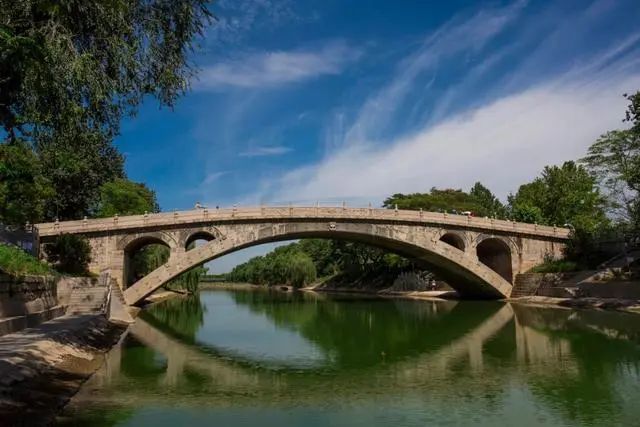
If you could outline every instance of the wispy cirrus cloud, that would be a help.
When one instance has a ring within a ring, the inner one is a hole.
[[[338,41],[328,43],[318,49],[305,49],[286,51],[263,52],[243,55],[234,59],[204,67],[200,72],[198,80],[194,85],[196,90],[223,90],[231,88],[270,88],[303,81],[323,76],[340,74],[347,65],[360,57],[362,50],[349,46],[343,42]]]
[[[201,186],[204,186],[209,185],[217,181],[224,176],[230,173],[228,172],[230,171],[219,171],[215,172],[212,172],[207,174],[201,183]]]
[[[198,184],[185,190],[185,194],[205,196],[208,191],[211,187],[216,187],[217,183],[224,177],[230,174],[232,171],[215,171],[208,173],[202,178]]]
[[[239,153],[238,155],[242,157],[251,157],[274,156],[282,155],[292,151],[291,147],[280,145],[272,145],[270,146],[259,146],[250,148],[247,150]]]
[[[342,142],[349,145],[374,140],[388,127],[398,121],[398,112],[409,97],[415,94],[417,84],[425,74],[435,74],[445,61],[460,58],[480,50],[499,35],[518,18],[526,4],[527,0],[518,0],[505,8],[482,10],[468,17],[456,16],[428,36],[415,51],[399,62],[396,67],[396,73],[391,81],[376,92],[364,102],[351,126],[345,128]],[[418,91],[424,93],[426,87],[422,86]]]
[[[390,194],[401,192],[427,191],[431,186],[468,188],[479,179],[502,197],[539,173],[544,166],[582,157],[590,144],[604,131],[620,127],[625,105],[622,93],[636,91],[640,86],[640,37],[634,33],[618,39],[612,38],[607,46],[587,52],[577,60],[562,53],[572,49],[572,43],[588,35],[592,26],[593,10],[602,10],[603,1],[596,1],[580,15],[573,16],[573,38],[561,38],[541,32],[530,31],[526,39],[502,46],[500,52],[487,52],[484,60],[466,68],[465,75],[469,80],[451,85],[443,97],[436,100],[416,128],[394,130],[388,134],[380,131],[397,123],[398,111],[410,101],[413,93],[424,89],[425,71],[437,71],[441,61],[450,58],[468,57],[473,52],[484,52],[482,48],[518,19],[523,2],[517,2],[506,8],[480,12],[466,20],[454,19],[428,37],[422,46],[403,60],[390,80],[363,101],[355,116],[348,118],[339,108],[326,133],[331,142],[323,159],[262,180],[257,192],[246,197],[246,203],[289,201],[296,203],[311,203],[316,200],[353,200],[378,202]],[[486,84],[486,76],[506,61],[511,61],[509,75]],[[470,86],[482,82],[486,87],[469,101]],[[529,54],[523,58],[516,55],[526,46]],[[529,22],[529,27],[542,28],[543,23]],[[421,93],[421,98],[429,97],[428,90]]]
[[[474,181],[480,180],[491,188],[502,198],[540,172],[543,166],[583,157],[587,146],[605,130],[620,127],[625,101],[619,94],[640,87],[640,74],[621,79],[610,79],[585,88],[583,80],[567,88],[557,82],[503,98],[473,111],[456,115],[439,124],[383,146],[367,143],[343,149],[315,164],[295,169],[263,184],[262,190],[246,199],[247,204],[268,201],[289,201],[308,205],[316,200],[352,200],[362,204],[367,201],[380,202],[384,197],[397,192],[415,192],[426,191],[432,186],[448,188],[470,188]]]
[[[284,24],[292,22],[299,22],[307,20],[315,15],[307,13],[303,16],[296,9],[296,3],[292,0],[219,0],[214,3],[213,11],[217,19],[214,25],[208,30],[207,39],[211,42],[237,43],[241,41],[252,31],[270,31]]]

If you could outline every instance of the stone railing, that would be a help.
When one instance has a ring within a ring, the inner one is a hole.
[[[342,220],[413,223],[417,225],[435,225],[467,228],[563,239],[569,238],[570,230],[565,228],[515,222],[511,221],[435,212],[374,208],[320,207],[290,207],[269,207],[210,209],[205,208],[185,211],[180,211],[106,218],[44,223],[35,225],[40,237],[52,236],[64,233],[86,233],[180,225],[194,225],[211,222],[242,221],[317,220]]]
[[[111,305],[112,291],[111,278],[109,272],[102,272],[99,278],[100,285],[106,287],[105,297],[99,312],[103,313],[108,320],[110,316]]]

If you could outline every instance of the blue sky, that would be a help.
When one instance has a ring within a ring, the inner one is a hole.
[[[520,184],[535,177],[545,165],[581,157],[589,145],[604,131],[620,127],[626,103],[621,94],[640,89],[640,2],[636,0],[472,1],[220,0],[211,7],[218,18],[193,56],[200,71],[189,92],[172,110],[162,109],[152,100],[145,103],[137,116],[124,122],[117,144],[126,155],[128,176],[155,189],[163,210],[191,208],[197,200],[212,206],[275,204],[339,203],[344,200],[353,205],[379,204],[386,196],[399,192],[425,191],[434,186],[468,189],[478,179],[503,199]],[[222,271],[257,249],[218,264]]]

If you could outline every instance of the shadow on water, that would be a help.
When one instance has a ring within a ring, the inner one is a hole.
[[[123,344],[108,355],[105,365],[87,384],[70,409],[69,425],[82,425],[108,412],[111,418],[101,418],[102,425],[122,425],[129,415],[139,423],[145,408],[163,408],[172,413],[198,408],[243,408],[245,414],[258,408],[315,407],[369,407],[388,415],[399,411],[422,422],[426,413],[444,422],[486,424],[523,420],[529,411],[531,424],[576,425],[629,424],[640,416],[634,397],[640,394],[640,323],[637,316],[611,312],[580,311],[485,302],[440,302],[380,299],[256,291],[203,292],[199,299],[179,299],[160,304],[145,312],[130,328]],[[243,352],[244,339],[251,344],[256,338],[249,329],[259,324],[274,338],[279,334],[291,335],[322,354],[323,364],[299,367],[281,356],[288,349],[272,348],[262,342],[261,352],[281,355],[275,364],[269,357]],[[230,343],[239,343],[237,348],[219,344],[231,336]],[[209,329],[211,322],[220,322],[217,328]]]

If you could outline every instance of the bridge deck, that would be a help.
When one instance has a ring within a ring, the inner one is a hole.
[[[64,233],[89,233],[133,229],[138,229],[197,224],[212,222],[311,220],[315,219],[342,221],[347,220],[363,222],[394,222],[449,226],[524,235],[561,239],[569,239],[570,229],[509,221],[433,212],[376,208],[316,207],[256,207],[252,208],[202,209],[95,219],[42,223],[35,226],[41,237],[52,236]]]

